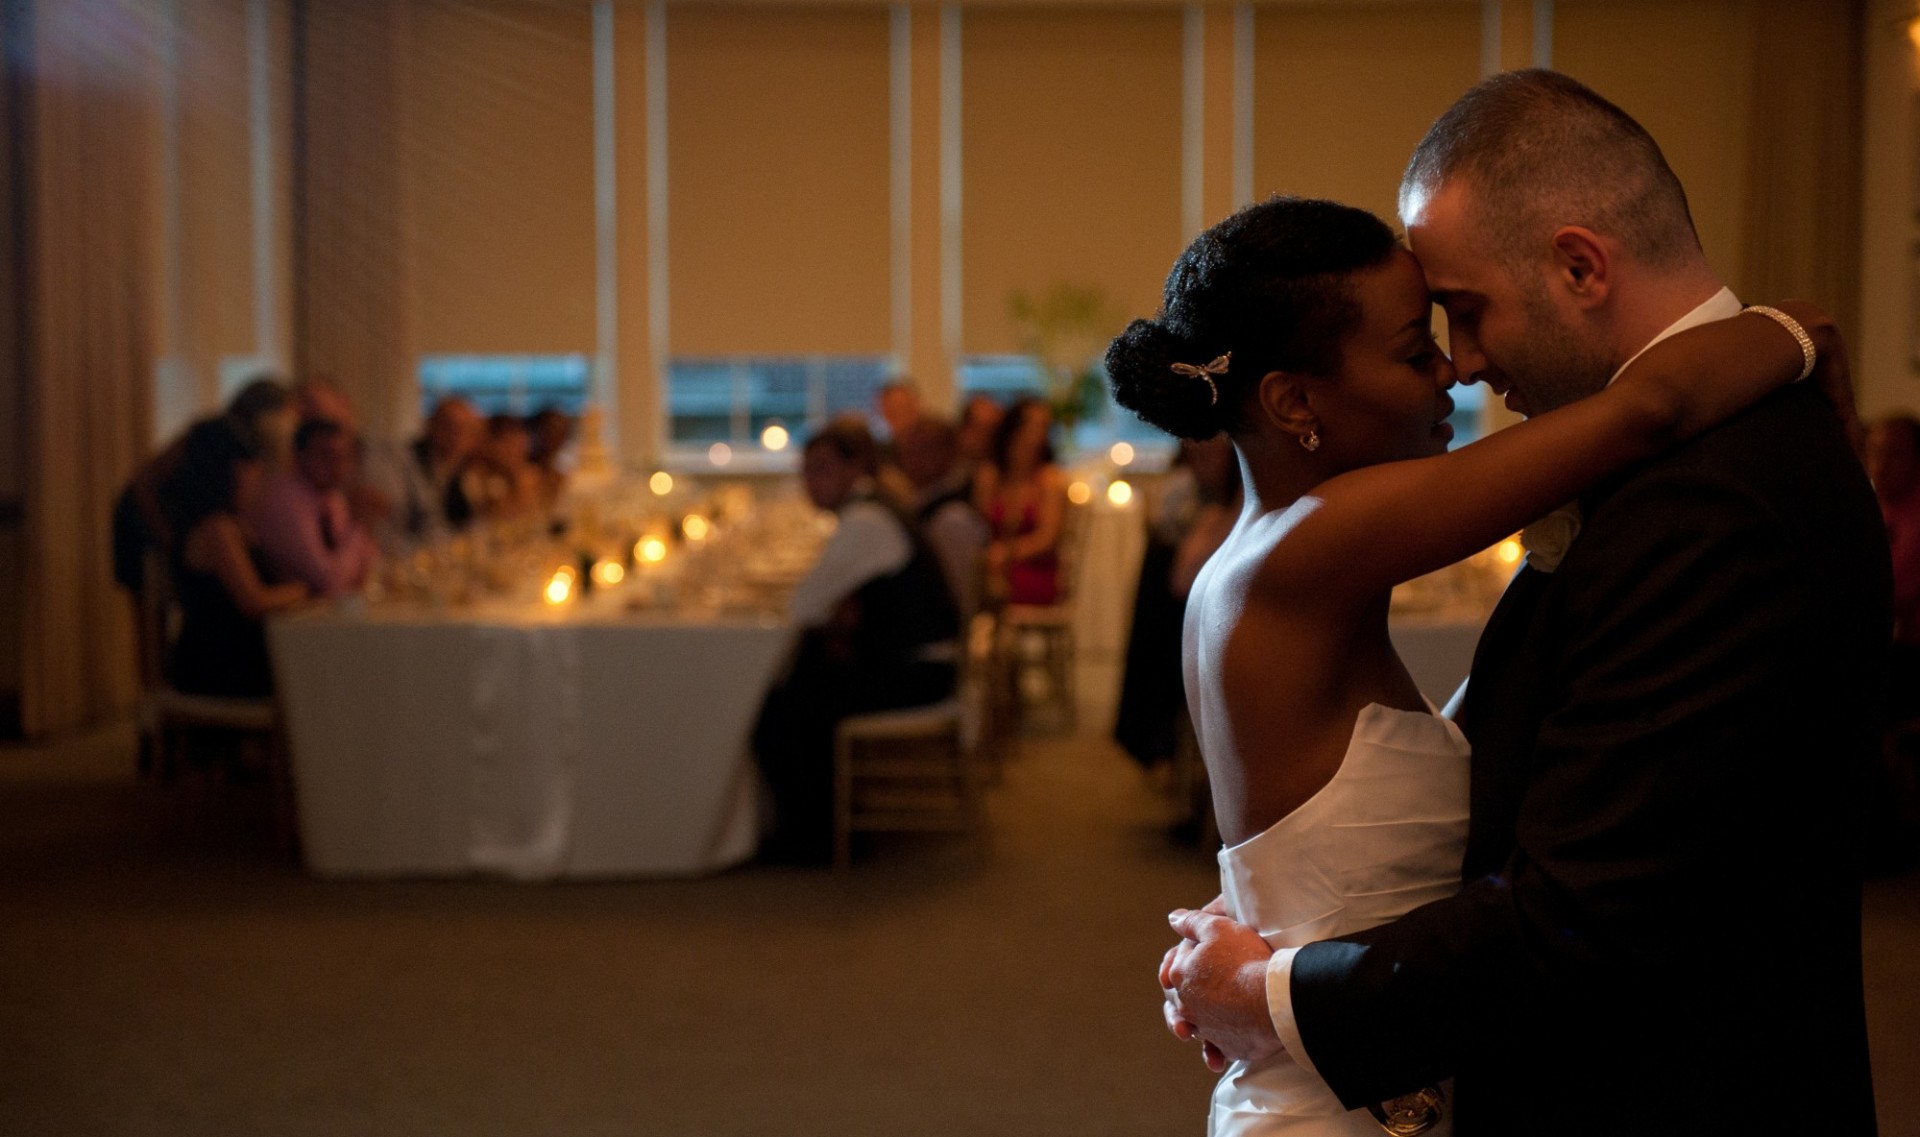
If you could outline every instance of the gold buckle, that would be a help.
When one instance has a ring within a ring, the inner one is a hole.
[[[1395,1137],[1417,1137],[1434,1129],[1444,1117],[1446,1101],[1443,1091],[1438,1086],[1428,1086],[1418,1091],[1366,1106],[1368,1110],[1386,1133]]]

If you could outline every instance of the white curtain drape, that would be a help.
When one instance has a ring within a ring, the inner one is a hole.
[[[145,451],[150,425],[154,353],[150,330],[156,109],[161,42],[157,6],[140,0],[38,0],[14,8],[11,41],[20,75],[13,118],[20,131],[22,169],[13,224],[20,246],[18,383],[22,472],[24,615],[21,643],[21,714],[26,733],[37,734],[92,722],[129,707],[137,693],[131,610],[110,579],[109,520],[114,497]]]

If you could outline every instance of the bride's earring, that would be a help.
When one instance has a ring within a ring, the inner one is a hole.
[[[1321,445],[1321,440],[1316,430],[1310,430],[1306,435],[1300,438],[1300,442],[1304,449],[1310,452],[1317,451]]]

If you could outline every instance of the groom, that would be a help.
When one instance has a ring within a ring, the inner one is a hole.
[[[1207,911],[1174,914],[1181,940],[1161,970],[1175,1035],[1207,1039],[1210,1063],[1287,1049],[1355,1109],[1454,1077],[1453,1112],[1460,1135],[1871,1134],[1875,1126],[1862,1004],[1856,811],[1890,625],[1888,555],[1870,490],[1839,420],[1812,385],[1802,384],[1579,500],[1580,528],[1558,564],[1530,563],[1510,585],[1482,635],[1458,720],[1473,744],[1471,825],[1460,893],[1364,933],[1273,953],[1253,930]],[[1559,73],[1523,70],[1485,80],[1440,117],[1414,152],[1401,188],[1401,212],[1435,298],[1446,309],[1454,361],[1464,381],[1484,381],[1519,413],[1538,414],[1594,393],[1654,339],[1740,310],[1706,264],[1681,188],[1650,135],[1611,103]]]

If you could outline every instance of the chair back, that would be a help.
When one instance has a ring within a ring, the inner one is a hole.
[[[144,552],[141,587],[136,597],[136,637],[140,683],[144,691],[152,692],[167,687],[167,665],[175,626],[175,596],[172,566],[164,551],[150,548]]]

